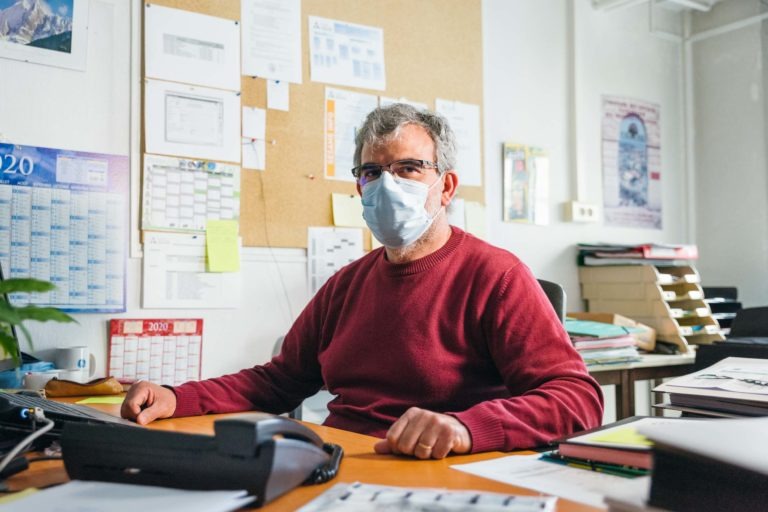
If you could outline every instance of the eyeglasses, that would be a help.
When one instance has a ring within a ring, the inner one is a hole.
[[[360,166],[354,167],[351,171],[353,175],[358,181],[361,186],[376,180],[386,171],[403,179],[416,180],[421,180],[425,174],[427,169],[438,169],[438,164],[427,160],[415,159],[405,159],[395,161],[385,165],[367,163]]]

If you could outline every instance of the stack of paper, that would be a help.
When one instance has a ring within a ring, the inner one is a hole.
[[[637,350],[637,340],[632,334],[632,328],[594,321],[566,318],[565,326],[574,346],[588,365],[597,364],[619,363],[639,360],[639,354]]]
[[[691,374],[670,380],[655,388],[654,391],[669,393],[669,403],[661,404],[661,407],[681,410],[707,416],[768,416],[768,359],[744,358],[728,357],[709,367]]]

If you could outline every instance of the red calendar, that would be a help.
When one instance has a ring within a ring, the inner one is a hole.
[[[108,374],[125,383],[143,380],[162,385],[178,385],[189,380],[201,380],[202,341],[203,319],[110,319],[108,355]]]

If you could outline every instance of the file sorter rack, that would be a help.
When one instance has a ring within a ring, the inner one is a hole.
[[[724,339],[709,306],[705,301],[699,274],[693,266],[622,265],[618,266],[603,266],[579,267],[582,298],[586,301],[587,311],[617,313],[652,327],[657,330],[657,339],[677,345],[681,353],[691,350],[690,345],[707,344]]]

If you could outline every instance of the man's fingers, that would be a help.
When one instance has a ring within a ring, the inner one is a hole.
[[[385,439],[376,442],[374,446],[375,453],[383,455],[387,454],[391,454],[392,452],[389,442]]]

